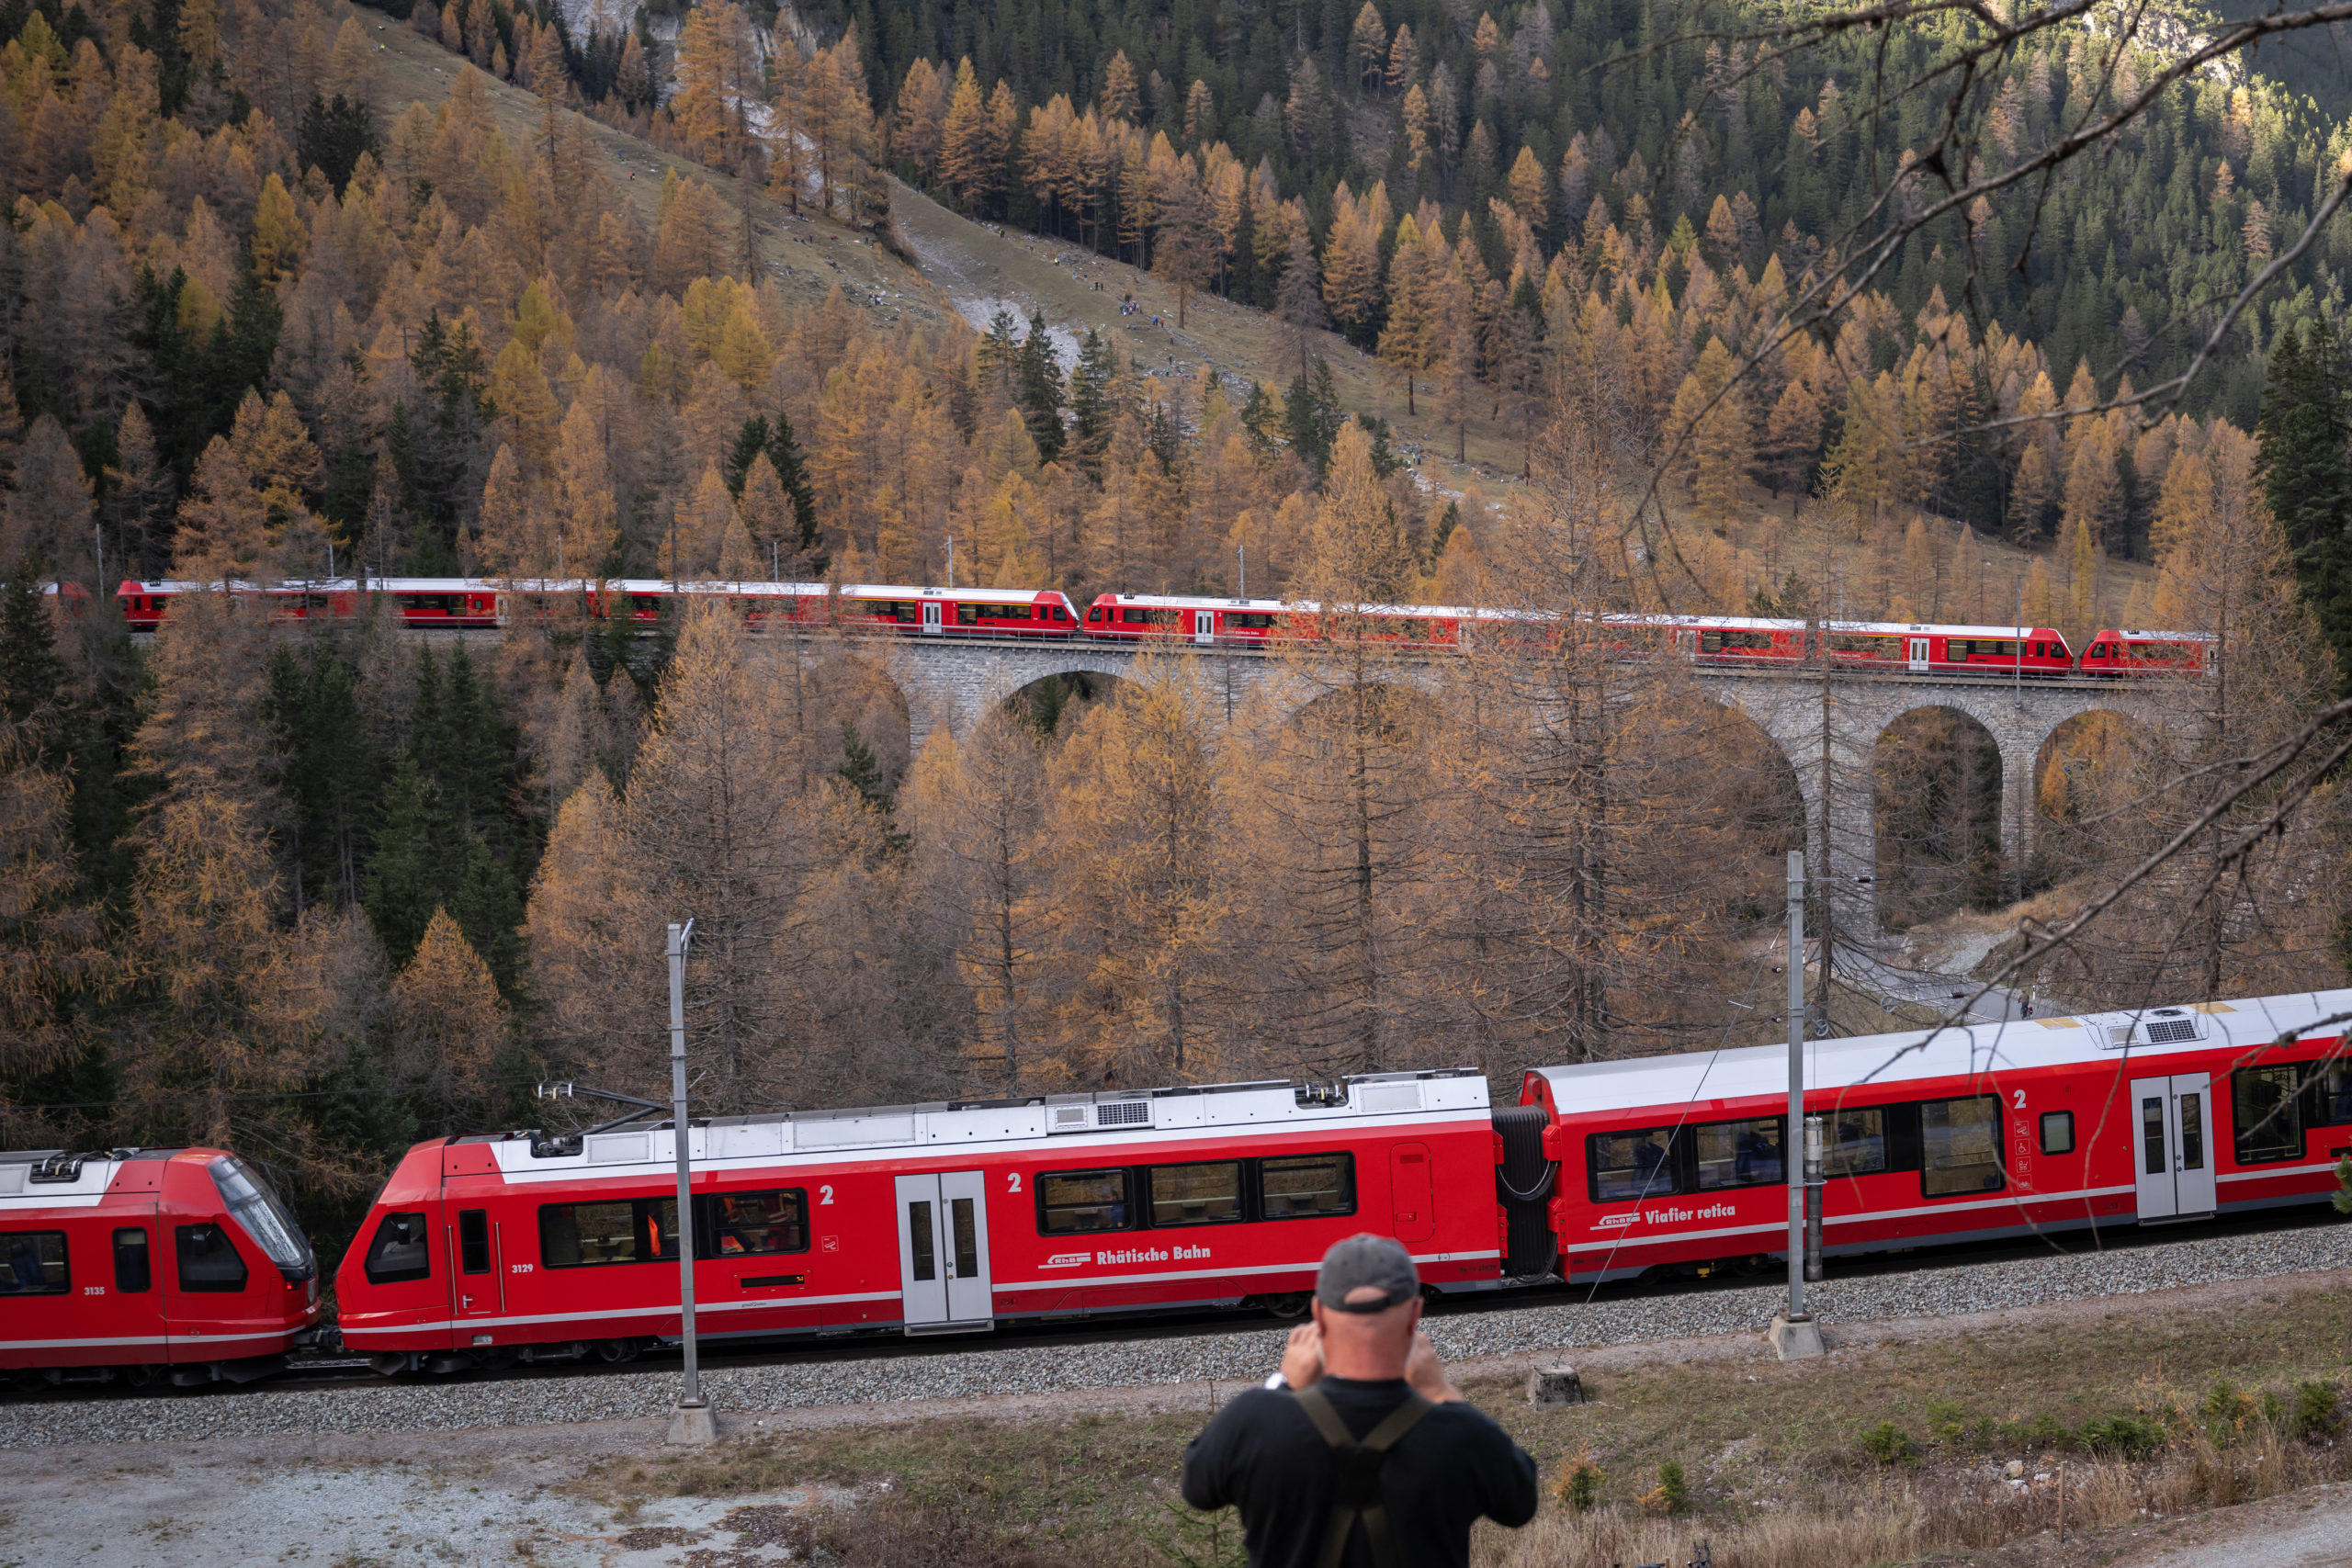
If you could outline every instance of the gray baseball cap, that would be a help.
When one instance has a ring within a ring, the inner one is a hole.
[[[1419,1287],[1418,1271],[1408,1252],[1394,1238],[1362,1232],[1334,1245],[1324,1257],[1318,1273],[1315,1295],[1327,1310],[1353,1314],[1384,1312],[1418,1297]],[[1350,1294],[1365,1287],[1377,1287],[1383,1293],[1379,1299],[1350,1302]]]

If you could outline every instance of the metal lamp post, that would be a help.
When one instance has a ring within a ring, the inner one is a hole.
[[[694,1283],[695,1237],[691,1199],[691,1144],[685,1066],[684,987],[684,964],[694,921],[668,925],[667,953],[670,986],[671,1056],[677,1190],[675,1235],[679,1259],[684,1380],[681,1394],[673,1412],[667,1439],[670,1444],[702,1445],[717,1440],[715,1416],[699,1388]]]

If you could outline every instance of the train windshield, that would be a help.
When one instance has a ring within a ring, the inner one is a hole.
[[[232,1215],[290,1281],[310,1278],[316,1267],[312,1251],[294,1218],[266,1181],[240,1159],[232,1156],[214,1160],[209,1167],[211,1177]]]

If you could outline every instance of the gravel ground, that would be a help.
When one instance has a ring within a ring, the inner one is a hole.
[[[0,1405],[0,1450],[87,1443],[163,1442],[241,1435],[458,1430],[663,1416],[676,1395],[674,1367],[601,1375],[524,1375],[498,1382],[271,1390],[81,1401],[39,1398]],[[719,1410],[745,1412],[1260,1379],[1278,1362],[1283,1330],[1182,1335],[1089,1345],[1056,1344],[707,1370],[703,1377]],[[1827,1324],[1939,1317],[2352,1267],[2352,1226],[2323,1226],[1865,1277],[1812,1287],[1810,1303]],[[1428,1326],[1448,1360],[1760,1331],[1780,1305],[1784,1287],[1779,1284],[1573,1303],[1554,1292],[1544,1305],[1440,1314]]]

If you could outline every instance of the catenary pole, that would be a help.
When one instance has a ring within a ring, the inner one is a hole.
[[[1788,1117],[1783,1135],[1782,1159],[1788,1184],[1789,1218],[1788,1241],[1789,1322],[1804,1321],[1804,1251],[1805,1189],[1802,1161],[1797,1156],[1804,1126],[1804,852],[1792,850],[1787,858],[1788,987],[1787,996],[1789,1094]]]
[[[711,1417],[699,1388],[694,1279],[695,1239],[691,1201],[691,1134],[688,1114],[684,994],[684,965],[694,921],[669,924],[667,948],[670,987],[671,1056],[677,1200],[674,1233],[679,1259],[684,1382],[670,1437],[673,1442],[712,1441]]]

